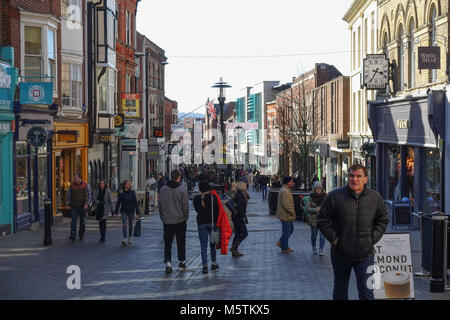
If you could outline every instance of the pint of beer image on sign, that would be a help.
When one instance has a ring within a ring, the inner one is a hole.
[[[375,252],[375,273],[373,277],[374,293],[375,299],[415,299],[412,257],[410,243],[410,235],[407,233],[386,233],[378,243],[374,246]]]

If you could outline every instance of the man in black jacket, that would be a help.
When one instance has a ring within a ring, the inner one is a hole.
[[[347,300],[349,281],[352,268],[355,272],[360,300],[374,300],[373,289],[368,287],[368,279],[372,274],[368,268],[374,264],[374,251],[373,247],[381,238],[385,231],[389,221],[388,214],[384,201],[380,194],[366,186],[368,180],[366,168],[359,164],[354,164],[349,169],[349,181],[347,186],[330,192],[324,201],[317,217],[317,226],[331,244],[331,256],[334,274],[334,281],[333,300]]]

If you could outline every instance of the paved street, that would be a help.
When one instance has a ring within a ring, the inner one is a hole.
[[[192,202],[187,237],[187,270],[183,272],[175,267],[173,274],[164,274],[162,224],[157,214],[146,216],[143,225],[142,237],[135,239],[130,247],[121,247],[121,222],[117,219],[108,220],[107,240],[105,244],[100,244],[97,223],[94,219],[88,221],[86,236],[83,241],[71,242],[68,238],[70,225],[66,222],[52,229],[53,245],[49,247],[42,247],[43,227],[36,231],[27,231],[0,238],[0,299],[193,299],[197,300],[222,299],[230,300],[245,299],[260,300],[269,299],[282,300],[303,299],[308,300],[331,299],[333,278],[327,242],[325,256],[313,256],[311,252],[309,227],[302,222],[295,222],[295,231],[289,244],[296,252],[283,255],[275,244],[281,233],[281,223],[273,216],[269,216],[267,202],[262,202],[261,195],[255,192],[250,192],[251,197],[248,209],[249,223],[249,235],[242,245],[243,258],[218,255],[219,270],[204,276],[201,272],[200,250]],[[450,299],[450,294],[430,294],[428,279],[415,278],[416,299]],[[65,271],[70,264],[81,267],[81,290],[69,290],[65,284],[69,275]],[[418,231],[412,231],[414,271],[420,270]],[[352,274],[350,289],[350,299],[357,299],[355,279]],[[173,251],[173,265],[177,265],[175,245]]]

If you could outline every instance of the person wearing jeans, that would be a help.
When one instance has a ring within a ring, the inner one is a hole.
[[[317,249],[316,244],[317,234],[320,233],[319,254],[321,257],[323,254],[323,250],[325,243],[325,238],[323,234],[322,234],[317,227],[317,215],[323,202],[327,195],[324,191],[322,185],[320,181],[316,181],[313,186],[313,191],[309,196],[304,198],[305,210],[307,213],[307,222],[311,229],[311,237],[312,251],[314,255],[317,255]]]
[[[372,274],[370,266],[374,265],[374,246],[382,237],[389,222],[389,217],[383,197],[376,191],[372,190],[366,185],[368,181],[367,169],[360,164],[353,164],[348,171],[348,185],[330,192],[321,205],[317,218],[317,226],[331,244],[331,254],[334,276],[334,282],[333,299],[348,299],[348,292],[351,270],[354,269],[360,299],[373,299],[373,289],[368,287],[368,279]]]
[[[352,269],[354,269],[357,282],[357,287],[360,300],[373,300],[374,298],[373,290],[367,287],[368,280],[373,274],[373,268],[369,268],[374,265],[374,258],[373,256],[365,260],[359,261],[353,261],[335,256],[331,256],[333,271],[335,276],[334,281],[333,300],[348,300],[348,291],[350,278]]]
[[[85,230],[85,213],[88,208],[91,201],[91,192],[89,184],[83,181],[81,175],[82,174],[75,174],[73,183],[70,186],[67,195],[66,200],[66,204],[70,207],[71,219],[72,217],[71,226],[71,232],[69,238],[73,241],[75,241],[76,232],[78,216],[80,218],[79,239],[83,241]]]
[[[212,267],[211,265],[211,270],[217,270],[219,267],[216,261],[216,245],[210,244],[209,239],[212,228],[217,225],[219,214],[219,207],[217,198],[210,193],[210,187],[208,181],[202,181],[199,185],[199,190],[201,194],[194,197],[193,201],[194,207],[198,215],[197,216],[198,233],[201,247],[201,253],[203,269],[202,271],[203,275],[208,273],[207,258],[208,243],[210,248]]]
[[[116,205],[115,213],[118,213],[120,208],[121,215],[123,226],[123,239],[121,243],[123,247],[124,246],[131,245],[133,241],[131,241],[133,233],[133,224],[135,213],[139,220],[140,217],[139,209],[135,192],[131,188],[131,181],[125,180],[122,186],[123,192],[119,194],[118,199]],[[128,242],[127,239],[127,226],[128,228]]]
[[[289,247],[288,241],[294,230],[293,220],[295,222],[296,216],[294,206],[294,202],[291,190],[290,189],[293,185],[293,180],[291,176],[286,176],[283,180],[283,185],[278,195],[276,217],[281,220],[282,226],[282,235],[277,243],[280,248],[282,253],[287,253],[295,251]]]

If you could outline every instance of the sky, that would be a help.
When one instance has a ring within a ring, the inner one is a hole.
[[[207,98],[213,99],[217,102],[217,89],[211,87],[221,78],[231,86],[226,92],[226,102],[235,101],[241,94],[243,88],[265,81],[291,82],[293,77],[311,69],[315,63],[326,63],[335,65],[345,76],[350,74],[350,34],[347,23],[341,19],[354,0],[167,0],[142,0],[137,7],[136,29],[164,50],[167,57],[165,95],[169,98],[178,102],[178,112],[190,112],[205,113],[205,107],[197,108],[205,104]]]

